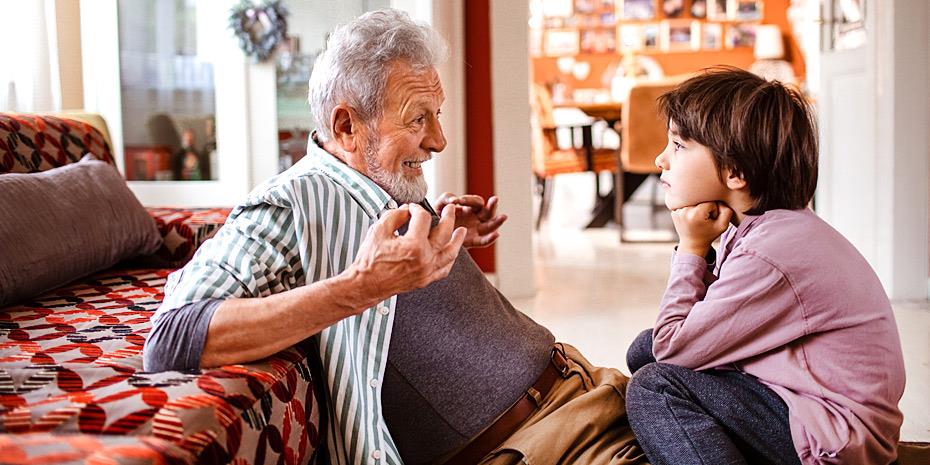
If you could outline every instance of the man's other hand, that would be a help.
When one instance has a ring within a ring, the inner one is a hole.
[[[456,226],[465,228],[467,232],[464,241],[464,246],[468,248],[489,246],[496,241],[499,236],[498,228],[508,219],[506,215],[496,215],[496,211],[499,201],[498,197],[492,196],[486,201],[479,195],[468,195],[456,196],[446,191],[436,200],[437,209],[443,210],[447,205],[454,205],[456,210]]]
[[[465,229],[455,227],[455,208],[451,205],[443,209],[439,223],[431,229],[431,215],[419,205],[409,204],[385,213],[369,230],[349,271],[362,283],[367,295],[362,310],[368,306],[396,294],[423,287],[448,275],[466,236]],[[409,220],[409,226],[405,235],[399,236],[395,232]]]

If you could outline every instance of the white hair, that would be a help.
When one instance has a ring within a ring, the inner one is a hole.
[[[396,60],[404,60],[417,70],[433,68],[446,59],[447,49],[445,42],[440,35],[426,24],[415,22],[407,13],[392,9],[385,9],[367,13],[347,23],[337,27],[330,35],[323,51],[316,60],[309,82],[309,104],[319,139],[322,143],[332,138],[329,126],[332,112],[337,105],[345,103],[356,111],[364,123],[372,127],[382,116],[388,65]]]

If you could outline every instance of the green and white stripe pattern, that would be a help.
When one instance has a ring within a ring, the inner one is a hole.
[[[308,155],[293,167],[256,188],[243,205],[236,207],[215,237],[205,242],[187,265],[169,276],[164,302],[155,315],[155,319],[186,304],[210,298],[249,297],[267,296],[337,275],[352,263],[369,228],[381,214],[397,205],[383,189],[311,142],[308,148]],[[317,334],[327,388],[327,449],[333,464],[383,463],[402,464],[382,414],[381,389],[392,329],[396,296],[392,297],[356,316],[345,319]]]

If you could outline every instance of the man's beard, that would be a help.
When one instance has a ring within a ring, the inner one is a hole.
[[[368,140],[368,146],[365,150],[364,155],[367,167],[368,176],[391,196],[398,204],[413,203],[419,203],[425,198],[428,188],[424,177],[420,175],[413,179],[405,177],[402,169],[396,172],[392,172],[384,168],[380,162],[377,153],[380,141],[376,138]]]

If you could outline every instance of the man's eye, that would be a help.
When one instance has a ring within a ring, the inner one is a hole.
[[[426,117],[425,115],[421,115],[415,119],[415,122],[418,124],[424,124],[426,119]]]

